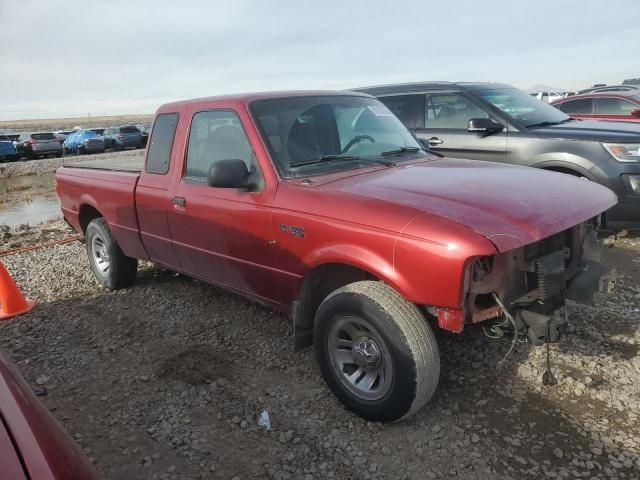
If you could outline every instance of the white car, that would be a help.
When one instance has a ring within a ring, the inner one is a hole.
[[[559,92],[535,92],[530,94],[538,99],[550,103],[556,100],[567,97],[568,95],[567,93]]]

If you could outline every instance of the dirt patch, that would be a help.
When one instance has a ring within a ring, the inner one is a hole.
[[[180,381],[192,385],[199,385],[212,382],[220,378],[227,380],[233,376],[228,358],[221,354],[213,350],[210,346],[204,345],[197,345],[189,348],[163,361],[158,371],[158,377],[162,379],[168,379]]]

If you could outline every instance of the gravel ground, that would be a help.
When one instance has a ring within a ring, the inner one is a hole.
[[[0,163],[0,178],[27,175],[39,175],[44,173],[53,172],[59,167],[64,164],[91,159],[109,158],[123,156],[137,156],[144,155],[145,151],[143,148],[138,150],[110,151],[100,154],[84,155],[78,156],[72,155],[59,158],[47,158],[7,163]]]
[[[339,479],[512,479],[533,478],[639,479],[640,473],[640,238],[624,237],[606,251],[607,261],[618,268],[620,276],[616,293],[592,307],[570,304],[571,333],[550,350],[558,387],[542,387],[545,350],[521,344],[503,372],[496,376],[495,365],[508,349],[508,339],[488,340],[479,328],[468,328],[460,335],[438,334],[443,363],[440,385],[432,401],[414,417],[402,423],[387,425],[367,423],[344,409],[329,392],[320,377],[312,352],[292,353],[291,323],[282,315],[206,284],[145,264],[134,287],[114,293],[100,289],[91,276],[82,244],[73,243],[2,258],[24,292],[40,301],[38,307],[28,315],[0,324],[0,346],[9,353],[33,388],[48,393],[40,398],[76,439],[106,479]],[[271,414],[272,430],[258,429],[255,418],[265,409]]]

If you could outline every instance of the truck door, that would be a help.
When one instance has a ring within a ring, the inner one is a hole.
[[[281,295],[277,286],[277,273],[270,264],[273,258],[271,216],[275,185],[265,185],[263,174],[238,111],[233,108],[216,108],[189,112],[191,120],[182,168],[172,185],[171,195],[173,206],[168,218],[174,245],[182,270],[200,278],[235,289],[259,298],[279,302]],[[256,186],[250,191],[237,188],[219,188],[207,186],[207,176],[210,166],[217,161],[236,159],[244,161],[251,174],[251,182]]]
[[[157,115],[153,125],[150,139],[148,143],[145,167],[136,186],[136,209],[142,242],[151,260],[170,267],[179,268],[179,263],[172,244],[167,214],[173,207],[170,198],[169,186],[172,179],[170,166],[176,164],[177,149],[174,145],[174,139],[180,118],[179,112],[168,112]]]
[[[416,136],[422,141],[428,143],[430,149],[441,153],[448,157],[502,162],[506,162],[506,151],[507,127],[501,132],[488,135],[471,132],[467,130],[470,118],[492,118],[488,112],[470,98],[458,92],[444,93],[427,93],[426,98],[426,105],[424,121],[424,126],[415,130]]]

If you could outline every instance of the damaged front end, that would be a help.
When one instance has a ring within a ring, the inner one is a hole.
[[[557,342],[567,326],[566,299],[570,299],[583,303],[591,302],[597,292],[611,292],[615,285],[615,274],[600,263],[600,247],[597,237],[598,222],[594,220],[586,222],[542,240],[508,252],[475,259],[468,267],[468,289],[465,296],[464,321],[474,323],[507,316],[512,319],[517,332],[525,334],[534,346]],[[445,312],[437,311],[439,320],[446,320]]]

